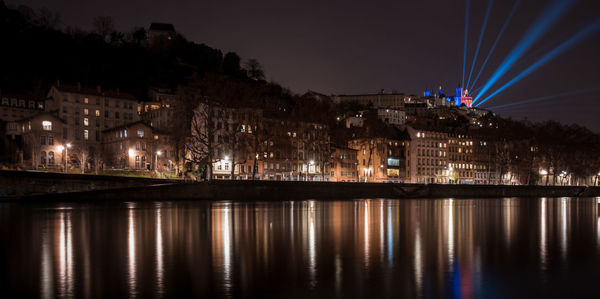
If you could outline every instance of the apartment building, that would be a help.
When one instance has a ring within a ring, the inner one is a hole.
[[[51,113],[43,112],[18,121],[17,126],[18,134],[22,137],[22,142],[19,146],[18,150],[19,156],[17,163],[23,167],[35,169],[40,168],[64,168],[67,148],[67,142],[62,134],[65,124],[61,119]]]
[[[164,88],[150,88],[148,94],[149,101],[139,103],[138,108],[139,118],[153,127],[160,130],[170,130],[174,122],[173,120],[175,116],[174,107],[177,100],[177,95],[172,90]]]
[[[410,148],[410,170],[411,174],[410,179],[410,183],[448,183],[451,170],[448,161],[448,133],[432,131],[424,128],[407,127],[411,139]]]
[[[332,158],[331,162],[330,171],[329,181],[336,182],[358,182],[358,162],[357,158],[358,150],[346,147],[338,146],[332,146]]]
[[[449,183],[466,184],[474,184],[474,179],[475,166],[474,161],[474,147],[473,138],[467,135],[454,133],[449,135],[448,144],[448,155]]]
[[[364,182],[406,182],[410,177],[410,162],[407,158],[409,155],[410,139],[405,136],[399,136],[395,138],[374,137],[368,138],[356,138],[348,142],[348,147],[357,151],[357,164],[358,180]]]
[[[115,90],[102,90],[100,86],[93,88],[87,88],[83,87],[79,84],[75,86],[61,84],[58,82],[48,91],[47,111],[56,111],[59,118],[65,123],[62,134],[66,140],[76,148],[99,148],[101,141],[101,131],[128,123],[134,122],[138,120],[137,105],[137,101],[132,95]]]
[[[102,134],[103,161],[106,167],[116,169],[148,170],[169,171],[174,169],[175,152],[172,147],[168,135],[156,129],[141,121],[135,122],[104,130]]]

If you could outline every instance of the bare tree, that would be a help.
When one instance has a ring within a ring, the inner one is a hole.
[[[195,166],[205,170],[205,178],[208,180],[212,179],[213,168],[213,163],[219,161],[221,157],[217,157],[216,148],[217,143],[215,140],[216,136],[216,124],[214,120],[215,110],[215,105],[211,101],[206,100],[193,110],[194,115],[191,121],[191,135],[187,148],[187,152],[185,157],[186,161],[191,163]]]
[[[114,21],[113,21],[112,17],[108,16],[99,16],[94,18],[92,25],[93,25],[94,32],[100,35],[106,41],[108,36],[115,31]]]
[[[56,28],[61,21],[60,14],[56,12],[52,12],[52,11],[45,7],[44,7],[42,8],[41,8],[37,15],[36,22],[39,26],[47,28]]]
[[[265,76],[264,71],[260,63],[255,59],[248,59],[245,65],[248,77],[254,80],[264,80]]]
[[[75,150],[71,152],[72,151],[69,152],[71,156],[75,158],[75,159],[79,165],[81,172],[84,173],[88,162],[89,162],[90,156],[90,152],[87,146],[81,146]]]

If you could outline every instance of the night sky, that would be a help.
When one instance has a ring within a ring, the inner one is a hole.
[[[37,0],[8,1],[8,5],[24,4],[36,9],[46,7],[60,13],[64,24],[90,30],[94,16],[104,15],[113,16],[118,30],[128,31],[135,26],[147,27],[152,21],[173,23],[177,31],[191,40],[226,51],[236,51],[243,59],[257,58],[266,70],[267,77],[300,94],[308,89],[328,94],[374,93],[384,89],[413,94],[422,94],[425,88],[434,89],[441,85],[448,94],[454,95],[454,89],[462,78],[463,48],[466,0],[373,1],[315,1],[311,0],[277,1],[203,1]],[[491,106],[590,88],[596,89],[569,97],[558,98],[496,111],[501,115],[536,120],[554,119],[566,123],[578,122],[600,133],[600,73],[600,32],[596,32],[588,38],[487,102]],[[570,0],[577,3],[561,18],[543,36],[491,90],[494,90],[600,16],[600,0]],[[487,65],[477,85],[481,87],[547,4],[552,1],[521,0],[516,12]],[[515,0],[495,0],[483,39],[475,72],[488,53]],[[472,0],[469,22],[467,72],[472,61],[486,10],[488,0]]]

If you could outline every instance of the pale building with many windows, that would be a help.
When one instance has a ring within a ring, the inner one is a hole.
[[[448,133],[432,131],[427,129],[421,129],[408,126],[407,128],[411,138],[410,155],[410,170],[411,174],[410,183],[448,183],[451,170],[448,161]]]
[[[55,111],[60,119],[65,123],[62,134],[66,140],[74,146],[75,150],[81,149],[90,150],[99,149],[102,131],[128,123],[134,122],[138,120],[137,106],[137,101],[132,95],[118,91],[120,90],[102,90],[100,86],[93,88],[84,88],[79,84],[75,86],[61,84],[57,82],[57,84],[53,85],[48,93],[47,111]]]
[[[450,172],[449,173],[449,183],[466,184],[474,184],[474,176],[476,165],[474,162],[474,149],[473,138],[467,135],[461,134],[450,134],[448,142],[448,162]]]

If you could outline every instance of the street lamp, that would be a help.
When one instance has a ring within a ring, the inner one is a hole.
[[[63,151],[65,147],[61,145],[59,145],[58,147],[57,145],[57,149],[62,155],[63,153]],[[63,157],[64,159],[64,154]],[[66,159],[65,160],[66,162]]]
[[[128,152],[128,162],[127,164],[128,168],[131,168],[130,165],[131,158],[133,158],[135,154],[134,150],[133,149],[129,149]]]
[[[157,162],[158,156],[159,156],[163,153],[160,150],[156,152],[155,158],[155,162],[154,167],[155,165],[155,171],[157,171]]]
[[[64,159],[65,161],[65,172],[67,172],[68,168],[68,148],[72,147],[71,146],[71,144],[67,142],[66,147],[60,144],[57,148],[59,152],[60,150],[61,154],[64,149],[65,151]]]

